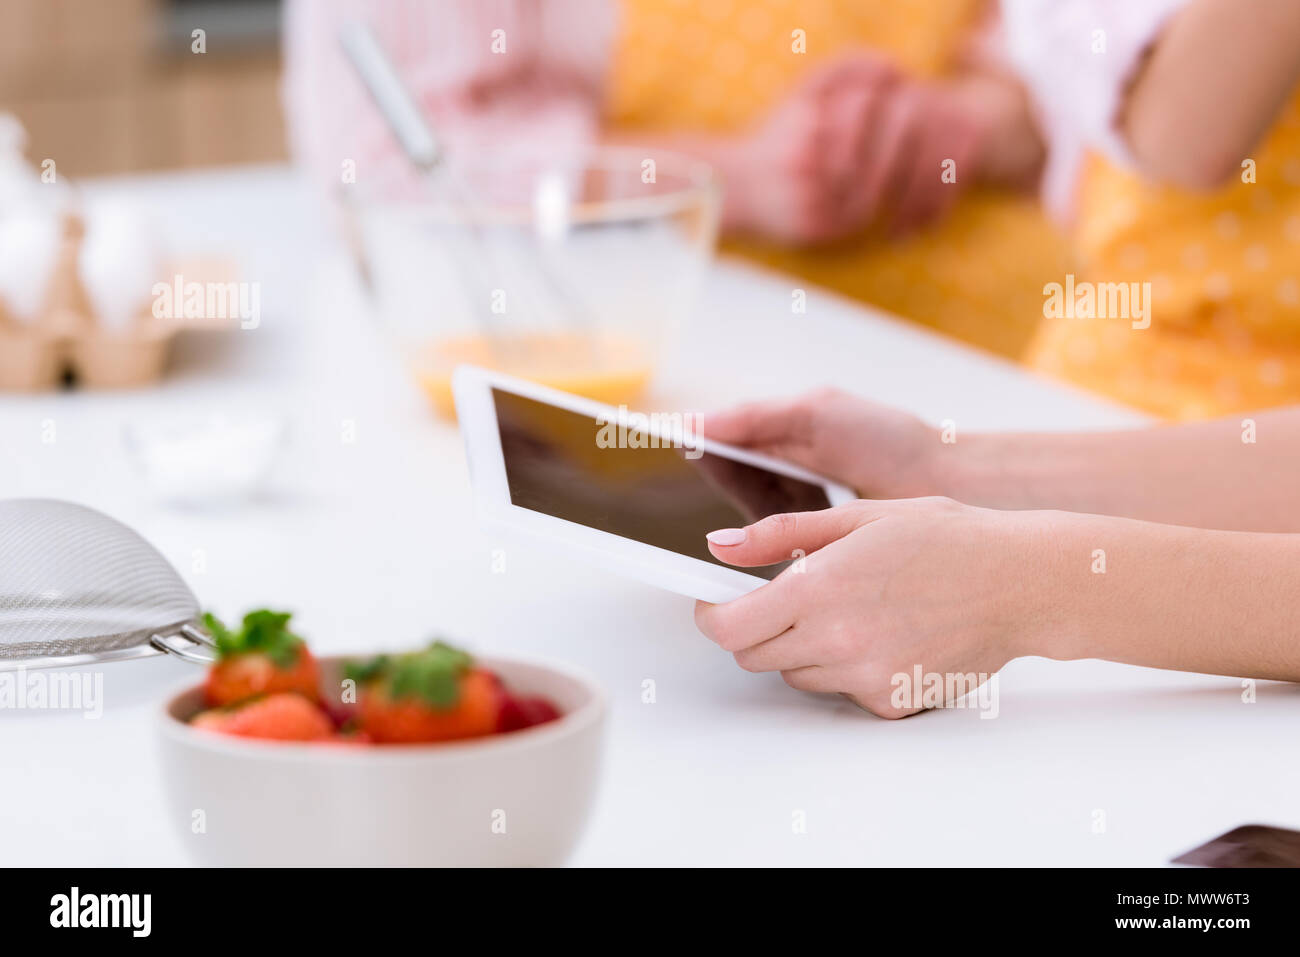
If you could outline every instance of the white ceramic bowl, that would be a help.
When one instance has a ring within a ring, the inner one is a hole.
[[[554,866],[564,862],[585,827],[597,785],[606,708],[603,694],[591,680],[570,671],[532,662],[485,658],[480,661],[519,693],[545,695],[559,707],[562,718],[533,728],[490,737],[443,744],[371,746],[283,743],[235,738],[190,727],[184,722],[202,708],[201,689],[194,686],[169,700],[161,713],[162,762],[171,815],[194,859],[201,864],[223,866]],[[325,657],[320,661],[328,682],[343,659]]]

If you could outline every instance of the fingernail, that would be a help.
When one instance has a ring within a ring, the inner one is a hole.
[[[714,544],[724,546],[732,546],[740,544],[746,540],[747,534],[745,528],[727,528],[710,532],[706,536],[707,540]]]

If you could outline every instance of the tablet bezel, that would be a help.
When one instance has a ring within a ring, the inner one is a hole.
[[[453,388],[456,410],[464,441],[476,511],[480,522],[496,531],[546,543],[651,585],[710,602],[725,602],[741,596],[766,583],[766,579],[513,504],[510,495],[492,390],[499,389],[600,420],[616,423],[665,439],[673,438],[652,416],[649,423],[631,422],[632,412],[479,367],[461,366],[454,371]],[[855,493],[846,487],[786,462],[700,437],[691,447],[823,487],[832,506],[856,499]]]

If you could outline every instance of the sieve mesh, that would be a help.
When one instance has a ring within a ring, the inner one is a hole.
[[[0,660],[99,655],[147,644],[152,634],[166,635],[195,620],[200,612],[196,598],[163,555],[129,527],[88,507],[56,500],[16,499],[0,501]]]

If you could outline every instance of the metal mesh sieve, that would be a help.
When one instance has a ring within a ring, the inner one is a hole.
[[[188,644],[212,642],[197,626],[199,607],[195,596],[162,554],[128,526],[88,507],[56,500],[18,499],[0,501],[0,669],[78,664],[144,656],[166,651],[195,662],[208,659],[167,643],[166,638],[181,638]]]

